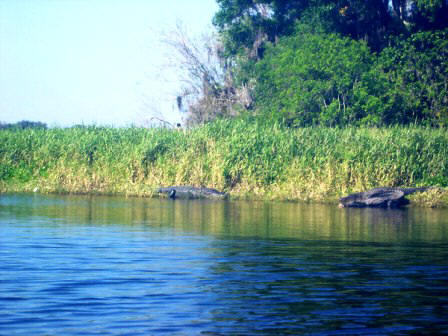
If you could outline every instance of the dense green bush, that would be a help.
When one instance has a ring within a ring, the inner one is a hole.
[[[371,111],[378,107],[379,101],[372,99],[372,91],[378,85],[370,72],[374,63],[374,58],[365,43],[342,37],[336,34],[310,33],[301,27],[294,36],[282,39],[277,45],[269,47],[263,60],[256,65],[257,80],[256,93],[256,101],[263,114],[268,114],[274,118],[284,120],[299,126],[317,124],[332,126],[336,125],[351,124],[369,117]]]
[[[355,40],[335,34],[314,31],[305,25],[299,25],[294,36],[281,39],[277,44],[268,47],[263,59],[252,67],[257,83],[255,89],[255,102],[258,112],[265,116],[284,121],[290,125],[302,126],[319,124],[327,126],[346,125],[383,125],[421,123],[431,125],[448,125],[448,35],[447,31],[421,32],[402,40],[383,50],[379,56],[371,51],[365,42]]]
[[[398,39],[394,45],[383,50],[378,60],[378,68],[386,77],[388,90],[385,95],[388,101],[396,101],[396,119],[404,123],[409,122],[415,122],[436,125],[448,125],[448,28],[443,31],[421,32],[412,35],[407,39]]]

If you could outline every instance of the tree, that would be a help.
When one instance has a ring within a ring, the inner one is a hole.
[[[219,9],[213,20],[224,41],[225,50],[229,56],[233,56],[244,53],[259,56],[265,42],[275,42],[279,37],[293,34],[295,23],[311,23],[325,28],[327,33],[337,33],[357,39],[364,39],[372,49],[378,51],[387,46],[390,36],[431,29],[443,29],[448,27],[448,9],[447,0],[298,0],[217,0]]]
[[[252,66],[252,75],[256,78],[255,93],[255,108],[261,115],[285,122],[289,125],[305,126],[317,124],[329,126],[355,124],[367,124],[382,125],[420,123],[431,125],[448,125],[448,30],[431,32],[420,32],[413,34],[407,39],[397,39],[392,46],[386,48],[378,55],[372,52],[365,42],[356,40],[336,34],[329,34],[315,31],[314,27],[299,25],[294,35],[281,38],[276,45],[268,45],[264,58]]]
[[[178,25],[176,29],[165,39],[165,43],[175,50],[175,56],[173,63],[181,77],[183,86],[177,97],[176,102],[179,110],[188,112],[187,120],[188,124],[204,123],[219,117],[234,116],[238,114],[239,108],[249,107],[252,102],[247,87],[235,87],[234,78],[230,61],[222,56],[222,47],[216,34],[203,35],[200,39],[191,39],[182,26]]]
[[[256,58],[261,58],[262,48],[262,44],[267,41],[273,42],[280,36],[286,35],[292,31],[295,20],[299,18],[301,11],[307,6],[308,0],[278,0],[274,1],[268,0],[216,0],[220,8],[215,16],[213,22],[222,36],[227,57],[243,53]]]
[[[331,126],[347,124],[357,122],[368,116],[365,109],[366,99],[354,93],[356,89],[361,88],[371,95],[370,91],[372,77],[367,76],[374,63],[370,50],[364,42],[357,41],[335,34],[311,33],[307,27],[299,26],[296,34],[290,37],[282,38],[277,45],[269,47],[263,60],[256,65],[257,83],[255,91],[256,105],[262,114],[268,115],[277,120],[282,120],[291,125],[303,126],[307,125],[322,124]]]
[[[412,15],[412,23],[414,26],[414,31],[429,30],[442,30],[448,27],[448,0],[413,0],[412,3],[413,10]]]
[[[36,129],[44,129],[48,128],[46,123],[31,121],[27,120],[23,120],[15,123],[4,123],[0,122],[0,129],[25,129],[29,128]]]
[[[380,55],[378,64],[381,72],[385,73],[389,88],[387,95],[392,99],[399,99],[400,105],[396,111],[402,111],[402,120],[409,119],[408,122],[423,122],[435,125],[448,125],[448,29],[441,31],[424,31],[416,33],[404,40],[398,39],[393,46],[384,49]]]

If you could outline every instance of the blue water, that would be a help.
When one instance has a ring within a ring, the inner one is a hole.
[[[103,197],[17,195],[0,195],[0,335],[341,335],[423,335],[448,334],[448,210],[415,209],[397,210],[340,209],[330,206],[282,203],[180,201]]]

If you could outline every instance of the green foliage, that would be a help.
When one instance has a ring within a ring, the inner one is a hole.
[[[364,39],[372,49],[378,51],[386,46],[390,37],[400,34],[426,30],[443,29],[448,27],[448,5],[445,0],[396,0],[392,1],[386,0],[367,1],[362,0],[260,0],[217,0],[219,9],[214,18],[214,23],[218,28],[223,37],[228,55],[235,55],[249,51],[256,45],[260,35],[265,35],[268,41],[273,42],[279,37],[288,36],[294,32],[294,27],[297,22],[313,24],[325,28],[327,33],[338,33],[359,40]]]
[[[371,70],[375,60],[366,44],[332,34],[311,33],[301,26],[294,36],[282,39],[278,44],[269,48],[263,60],[256,65],[259,76],[256,89],[256,99],[262,113],[271,115],[276,120],[287,120],[289,124],[300,126],[318,124],[331,126],[351,124],[358,121],[363,121],[365,117],[372,121],[371,112],[376,110],[381,103],[372,96],[372,90],[379,84]]]
[[[232,56],[253,51],[254,45],[264,35],[268,41],[274,41],[277,37],[289,34],[293,29],[295,20],[299,18],[301,12],[307,5],[307,1],[297,0],[263,0],[259,1],[249,0],[216,0],[220,8],[216,14],[213,21],[214,25],[218,28],[223,38],[226,54]]]
[[[421,123],[425,125],[440,126],[448,125],[447,117],[448,95],[447,85],[448,23],[448,3],[444,0],[379,0],[375,1],[355,0],[217,0],[219,9],[214,18],[224,49],[220,52],[226,60],[238,90],[245,89],[250,91],[251,103],[240,107],[270,118],[275,122],[282,121],[294,126],[315,125],[385,125]]]
[[[217,0],[219,9],[214,18],[224,48],[221,53],[231,67],[230,73],[235,74],[234,83],[241,88],[251,90],[251,103],[242,107],[249,111],[254,108],[265,117],[270,117],[275,121],[283,120],[289,125],[383,125],[420,123],[437,126],[447,125],[447,51],[448,3],[444,0],[379,0],[375,1],[355,0]]]
[[[90,127],[86,128],[8,131],[0,132],[0,191],[31,191],[37,188],[42,192],[103,193],[139,195],[151,195],[156,187],[176,184],[215,187],[229,192],[235,197],[246,197],[266,199],[317,200],[334,199],[350,191],[359,191],[378,186],[408,186],[431,185],[448,186],[448,134],[446,130],[415,127],[367,128],[363,127],[331,128],[322,127],[288,128],[278,123],[261,122],[253,118],[246,119],[220,120],[189,130],[153,129],[134,128],[120,129]],[[86,151],[89,146],[97,146],[91,162]]]
[[[380,55],[378,63],[380,71],[386,74],[388,89],[387,95],[390,100],[399,101],[400,120],[404,122],[424,122],[435,125],[448,125],[448,28],[443,31],[421,32],[412,35],[407,39],[397,40],[395,46],[384,49]]]
[[[418,31],[423,30],[433,30],[444,29],[448,27],[448,3],[444,0],[416,0],[413,5],[414,11],[412,18],[412,25],[414,29]]]
[[[448,31],[420,32],[412,35],[407,39],[398,40],[394,45],[384,49],[379,56],[371,52],[365,42],[355,40],[335,34],[324,33],[308,25],[299,25],[296,32],[293,36],[282,38],[277,44],[269,46],[263,59],[252,66],[252,72],[258,81],[255,90],[255,105],[260,113],[275,120],[283,120],[289,125],[301,126],[318,124],[327,126],[346,125],[383,125],[420,123],[439,126],[448,125]]]

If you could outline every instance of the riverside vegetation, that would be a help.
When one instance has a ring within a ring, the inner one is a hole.
[[[180,31],[168,43],[178,54],[178,73],[186,77],[179,81],[185,85],[175,99],[179,110],[185,112],[188,129],[75,127],[68,129],[16,129],[6,126],[0,133],[0,187],[2,191],[25,191],[120,194],[150,196],[158,186],[179,185],[205,186],[229,192],[231,197],[256,199],[334,201],[340,196],[377,187],[448,186],[448,19],[448,3],[443,0],[362,1],[358,0],[258,0],[217,0],[218,10],[213,19],[216,32],[204,41],[196,43]],[[414,202],[431,206],[448,204],[448,193],[442,189],[432,189],[428,192],[413,195]]]
[[[180,73],[185,73],[184,86],[177,97],[178,109],[187,113],[186,122],[197,127],[219,118],[238,118],[250,116],[264,120],[265,124],[252,125],[247,121],[236,121],[226,126],[233,130],[232,137],[216,137],[217,148],[222,149],[218,158],[212,160],[220,178],[210,181],[239,197],[306,200],[332,200],[343,194],[383,186],[447,186],[446,158],[446,128],[448,124],[448,3],[443,0],[362,1],[358,0],[261,0],[257,1],[235,0],[217,0],[218,10],[213,20],[217,33],[196,44],[181,32],[169,43],[179,55]],[[439,188],[413,196],[414,202],[433,206],[446,203],[446,193]],[[223,123],[198,127],[205,129],[222,127]]]
[[[0,187],[2,192],[21,192],[115,194],[142,196],[152,196],[157,187],[169,185],[185,185],[206,186],[229,192],[232,198],[331,202],[343,195],[379,186],[399,186],[448,185],[448,132],[443,128],[437,129],[414,126],[398,126],[378,128],[356,127],[335,128],[315,127],[289,128],[278,123],[266,123],[244,119],[218,120],[193,129],[137,128],[76,127],[63,129],[8,129],[0,132]],[[430,206],[448,206],[448,192],[436,189],[412,197],[414,203]]]

